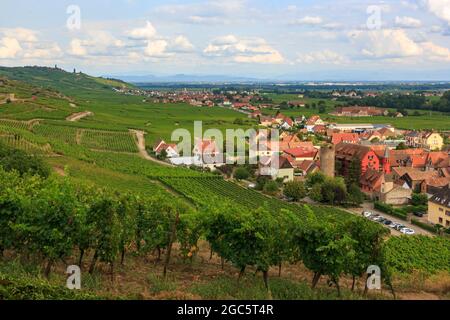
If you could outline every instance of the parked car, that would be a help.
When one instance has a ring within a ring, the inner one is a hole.
[[[394,229],[400,224],[396,222],[392,222],[389,226],[390,228],[394,228]]]
[[[400,231],[405,228],[407,227],[401,224],[399,224],[394,228],[398,231]]]
[[[389,220],[386,219],[383,223],[384,225],[389,226],[393,223],[391,222],[393,221]]]
[[[383,222],[381,221],[386,220],[381,216],[375,216],[373,220],[377,222]]]
[[[423,212],[414,212],[413,214],[418,217],[425,217],[423,216],[427,213]]]
[[[373,213],[369,211],[363,211],[362,214],[364,217],[369,218],[371,216],[372,216]]]
[[[407,228],[403,228],[399,231],[402,233],[407,235],[411,235],[415,234],[415,231],[413,229]]]

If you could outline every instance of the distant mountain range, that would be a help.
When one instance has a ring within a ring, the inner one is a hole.
[[[178,74],[176,75],[165,76],[145,75],[114,75],[106,76],[104,77],[119,79],[131,83],[170,83],[174,82],[179,83],[218,83],[241,82],[257,82],[264,81],[264,79],[260,79],[248,77],[233,76],[219,75],[194,75]]]

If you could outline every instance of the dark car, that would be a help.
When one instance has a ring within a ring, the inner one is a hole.
[[[427,213],[421,212],[414,212],[413,214],[418,217],[425,217],[423,216]]]
[[[392,221],[388,220],[386,220],[382,223],[385,225],[387,225],[387,226],[392,224]]]

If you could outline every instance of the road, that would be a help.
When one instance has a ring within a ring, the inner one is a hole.
[[[419,235],[434,236],[431,233],[418,227],[418,226],[412,224],[406,221],[401,220],[391,216],[387,214],[377,210],[373,208],[373,203],[364,203],[361,208],[347,209],[346,211],[350,212],[357,215],[361,216],[363,210],[364,211],[369,211],[373,213],[379,214],[381,216],[385,217],[385,218],[397,223],[400,223],[411,229],[412,229]],[[391,230],[391,234],[398,236],[399,235],[403,235],[400,232],[391,228],[387,227]]]
[[[71,122],[75,122],[83,118],[88,116],[92,116],[94,114],[91,112],[87,111],[85,112],[77,113],[73,114],[66,118],[66,120]]]
[[[145,138],[145,132],[137,130],[130,130],[130,132],[134,133],[137,139],[137,144],[139,151],[140,156],[145,159],[159,164],[161,165],[173,167],[173,165],[163,161],[154,158],[149,155],[146,149]]]

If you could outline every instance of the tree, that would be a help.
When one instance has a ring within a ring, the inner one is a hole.
[[[33,175],[35,174],[39,175],[43,177],[48,177],[50,174],[50,169],[48,165],[40,158],[29,155],[24,151],[12,148],[9,147],[0,143],[0,165],[3,169],[7,171],[16,170],[22,175],[29,173]]]
[[[269,195],[274,195],[279,191],[279,187],[277,182],[272,180],[266,183],[263,188],[264,193],[271,194]]]
[[[291,181],[286,184],[284,188],[283,193],[286,197],[291,198],[295,201],[298,201],[306,197],[306,189],[304,183],[300,181]]]
[[[423,206],[428,204],[428,198],[426,194],[418,193],[413,193],[412,196],[411,200],[411,204],[414,206]]]
[[[323,114],[326,113],[326,106],[324,105],[319,105],[319,106],[318,110],[319,114]]]
[[[326,179],[326,177],[322,172],[318,171],[316,172],[311,174],[307,176],[306,181],[306,186],[311,188],[312,187],[317,184],[319,184],[323,183]]]
[[[298,229],[295,236],[295,244],[297,245],[301,259],[306,267],[310,270],[314,272],[312,287],[315,288],[322,276],[327,275],[336,286],[339,296],[340,290],[339,280],[341,276],[346,270],[349,263],[353,260],[356,253],[354,247],[356,243],[345,230],[342,224],[329,222],[317,219],[310,208],[306,207],[308,211],[307,222],[303,227]]]
[[[168,154],[166,150],[164,148],[160,153],[159,157],[158,158],[162,160],[166,160],[168,156]]]
[[[351,184],[359,185],[362,173],[361,172],[361,164],[359,159],[358,158],[354,158],[351,162],[348,169],[348,175],[346,181],[348,186],[353,185]]]
[[[317,202],[321,202],[323,201],[322,188],[322,184],[316,183],[311,189],[309,193],[309,197],[313,200]]]
[[[352,260],[347,264],[345,272],[353,277],[352,287],[353,291],[355,287],[356,278],[363,276],[370,265],[382,266],[382,247],[385,237],[389,235],[389,231],[385,228],[366,219],[358,218],[347,223],[345,227],[348,231],[352,239],[356,241],[354,245],[355,254]],[[366,279],[364,279],[366,284]]]
[[[252,266],[263,273],[264,282],[268,290],[268,271],[274,260],[273,254],[275,245],[275,234],[274,230],[277,224],[275,219],[269,212],[264,209],[258,209],[251,212],[243,212],[238,208],[227,204],[219,207],[215,206],[208,209],[206,213],[203,217],[206,232],[205,237],[210,244],[213,251],[217,253],[220,257],[232,263],[240,271],[238,280],[242,277],[247,267]]]
[[[358,185],[354,184],[353,184],[348,188],[348,192],[347,201],[348,202],[353,205],[359,205],[363,203],[365,198],[364,194],[361,190]]]
[[[322,198],[322,202],[327,203],[332,205],[337,204],[341,204],[345,202],[347,197],[347,189],[344,180],[341,178],[328,178],[321,186]]]
[[[247,169],[243,167],[240,167],[235,170],[234,177],[238,180],[244,180],[249,178],[250,174]]]

